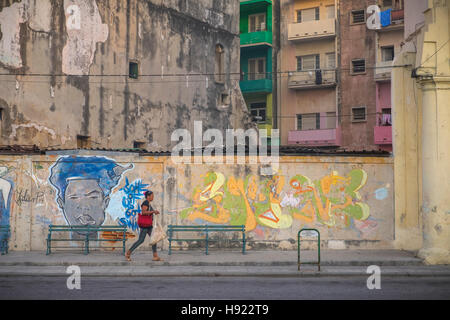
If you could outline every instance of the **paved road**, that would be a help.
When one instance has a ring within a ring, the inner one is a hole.
[[[367,277],[328,277],[290,278],[244,277],[240,278],[230,277],[198,277],[192,278],[184,277],[170,278],[90,277],[80,278],[81,289],[68,290],[66,277],[2,277],[0,281],[0,299],[95,299],[162,299],[167,300],[176,299],[180,300],[225,299],[260,300],[277,300],[281,299],[290,300],[319,299],[441,299],[450,300],[450,278],[434,277],[382,277],[380,290],[369,290],[366,285]]]

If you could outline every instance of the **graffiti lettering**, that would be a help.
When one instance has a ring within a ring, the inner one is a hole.
[[[124,195],[122,199],[122,205],[125,210],[125,217],[119,218],[119,225],[125,226],[130,229],[134,231],[138,230],[137,219],[137,215],[141,212],[141,208],[136,201],[143,198],[143,193],[149,185],[147,184],[143,184],[141,180],[137,180],[130,184],[127,177],[126,182],[124,187],[119,190],[124,192]]]
[[[227,182],[224,174],[217,172],[210,172],[205,175],[203,187],[195,187],[193,195],[192,205],[179,213],[181,218],[193,221],[198,219],[214,223],[223,223],[233,225],[244,224],[247,231],[252,231],[259,225],[277,229],[282,229],[291,227],[294,218],[305,223],[316,223],[331,227],[350,227],[353,221],[365,221],[369,216],[370,210],[368,205],[361,201],[362,198],[358,191],[365,185],[367,178],[366,171],[359,169],[351,170],[346,176],[341,176],[335,171],[319,180],[313,181],[304,175],[296,175],[289,180],[289,185],[292,189],[282,195],[285,184],[285,177],[281,175],[261,179],[253,175],[248,175],[245,179],[229,177]],[[377,223],[366,223],[359,225],[375,227]]]
[[[18,206],[22,206],[24,202],[25,203],[31,203],[35,204],[44,203],[45,193],[41,191],[37,192],[34,196],[27,190],[22,189],[18,189],[16,193],[15,202]]]

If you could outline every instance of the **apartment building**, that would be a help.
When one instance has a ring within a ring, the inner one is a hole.
[[[240,1],[240,45],[241,51],[240,55],[241,75],[240,87],[253,120],[257,124],[260,129],[267,129],[270,136],[272,125],[272,20],[272,0],[256,0]]]
[[[281,144],[293,144],[305,146],[336,147],[341,144],[340,131],[337,119],[337,87],[336,66],[338,45],[337,41],[336,16],[337,8],[335,0],[312,1],[313,0],[304,1],[300,0],[288,1],[282,0],[281,8],[280,62],[279,102],[280,108],[279,119]]]
[[[281,39],[279,59],[280,70],[279,95],[279,120],[281,144],[292,144],[310,147],[344,148],[350,150],[392,150],[391,109],[391,95],[390,76],[393,58],[399,52],[403,34],[403,1],[399,0],[322,0],[281,1]],[[366,9],[371,5],[379,5],[378,19],[383,21],[380,29],[369,29],[367,25],[368,14]]]
[[[384,0],[379,3],[381,11],[390,14],[390,24],[382,27],[376,30],[375,38],[376,44],[376,62],[374,76],[376,84],[376,121],[374,129],[374,144],[380,148],[388,151],[392,151],[392,134],[391,89],[391,76],[393,61],[401,50],[401,45],[404,34],[404,0]]]

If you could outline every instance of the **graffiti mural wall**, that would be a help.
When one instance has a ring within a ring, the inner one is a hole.
[[[16,208],[13,213],[12,224],[24,231],[22,236],[30,234],[28,241],[17,240],[17,250],[44,250],[49,225],[89,225],[93,226],[110,225],[127,226],[127,238],[131,239],[136,237],[139,231],[136,223],[144,190],[154,190],[155,195],[154,205],[162,210],[163,199],[162,188],[162,164],[157,162],[142,162],[142,159],[131,157],[123,157],[119,160],[106,156],[71,156],[58,156],[36,157],[26,163],[21,170],[21,182],[15,188],[15,202]],[[120,236],[110,232],[105,232],[94,236],[104,239],[113,239]],[[118,246],[113,242],[103,242],[101,246]],[[81,235],[72,232],[71,239],[78,239]],[[70,246],[77,247],[81,243],[73,241]],[[23,225],[26,219],[31,220],[31,225]]]
[[[394,238],[393,169],[391,158],[299,157],[282,157],[277,172],[270,176],[262,174],[261,165],[231,165],[173,164],[168,157],[112,156],[98,154],[94,155],[54,155],[10,158],[0,161],[0,220],[2,224],[12,224],[11,250],[45,250],[49,225],[118,225],[127,227],[129,239],[135,238],[139,231],[137,219],[145,190],[152,190],[155,194],[154,206],[162,213],[161,218],[164,228],[169,224],[212,224],[245,225],[249,244],[286,242],[295,243],[299,229],[303,227],[319,228],[323,240],[342,240],[363,243],[372,241],[376,245],[390,245]],[[103,233],[95,236],[105,239],[114,239],[118,235]]]
[[[299,229],[303,227],[319,228],[324,239],[331,238],[335,239],[376,240],[382,239],[388,241],[393,239],[393,194],[392,167],[386,166],[381,170],[381,165],[357,165],[322,163],[281,163],[279,172],[272,176],[261,176],[257,169],[249,166],[206,170],[199,166],[190,166],[191,182],[181,188],[184,195],[178,203],[180,222],[185,223],[200,224],[217,223],[233,225],[245,225],[250,237],[261,240],[288,239],[295,239]]]

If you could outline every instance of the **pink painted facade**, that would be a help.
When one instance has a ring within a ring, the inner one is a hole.
[[[334,129],[307,130],[299,131],[289,131],[288,136],[288,144],[299,144],[307,146],[340,146],[341,142],[341,132],[339,127]]]

